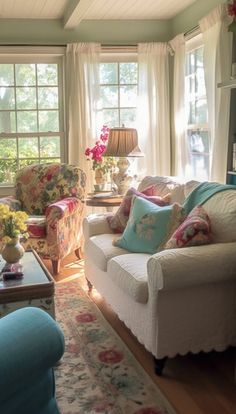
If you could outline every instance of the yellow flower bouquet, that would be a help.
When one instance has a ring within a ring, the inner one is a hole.
[[[0,237],[3,243],[6,244],[12,241],[12,239],[18,238],[20,236],[26,238],[28,237],[26,221],[28,219],[28,215],[22,211],[17,211],[15,212],[10,210],[9,206],[7,205],[0,204]]]

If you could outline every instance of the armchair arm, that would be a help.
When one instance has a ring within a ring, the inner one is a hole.
[[[148,283],[156,288],[156,290],[170,290],[182,288],[190,286],[211,283],[223,282],[229,280],[236,280],[236,242],[230,243],[222,243],[166,250],[153,255],[149,260],[147,264],[148,276]]]
[[[14,196],[8,196],[6,197],[0,198],[0,204],[8,205],[10,209],[14,211],[18,211],[21,210],[21,202],[13,197]]]
[[[9,399],[14,394],[21,390],[25,390],[33,381],[37,381],[38,377],[53,367],[58,360],[62,357],[64,350],[64,339],[63,334],[58,325],[46,312],[38,308],[29,307],[17,310],[0,319],[0,387],[1,391],[0,396],[0,405]]]
[[[77,198],[73,197],[68,197],[53,203],[48,206],[45,212],[46,217],[47,221],[53,222],[61,219],[70,215],[77,209],[78,205],[82,205],[82,201]]]
[[[104,234],[111,234],[113,233],[110,227],[106,218],[112,215],[112,213],[104,213],[100,214],[91,214],[84,218],[83,223],[83,232],[85,240],[87,240],[91,237],[95,235]]]

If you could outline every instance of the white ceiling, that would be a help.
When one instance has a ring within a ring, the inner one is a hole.
[[[35,19],[62,19],[66,28],[72,28],[77,26],[82,20],[91,19],[99,20],[106,19],[134,19],[138,20],[143,19],[169,19],[175,16],[197,0],[0,0],[0,19],[7,18],[22,19],[20,18]]]

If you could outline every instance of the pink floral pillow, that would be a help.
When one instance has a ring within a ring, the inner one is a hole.
[[[134,188],[130,188],[125,195],[119,208],[115,214],[107,217],[108,224],[114,233],[123,233],[129,218],[131,206],[132,198],[133,196],[137,196],[143,198],[144,198],[153,203],[160,206],[165,206],[169,204],[165,199],[159,196],[148,195],[152,193],[152,186],[141,192],[140,192]]]
[[[168,249],[184,247],[200,245],[207,244],[211,242],[211,227],[210,220],[208,215],[202,206],[196,206],[189,214],[182,223],[172,235],[171,237],[165,245],[163,249]]]

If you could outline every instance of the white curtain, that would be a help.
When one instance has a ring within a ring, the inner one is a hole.
[[[85,171],[87,176],[87,189],[92,190],[92,178],[91,163],[87,161],[84,153],[86,148],[94,145],[94,141],[97,129],[96,122],[98,108],[99,92],[99,68],[100,44],[96,43],[80,43],[76,44],[70,44],[67,46],[66,61],[66,78],[68,93],[67,99],[68,119],[68,161],[73,164],[77,165]]]
[[[186,171],[189,163],[186,128],[186,124],[185,93],[185,41],[184,34],[179,34],[169,42],[174,54],[173,84],[173,129],[172,133],[173,137],[172,144],[172,170],[173,174],[182,177],[186,177]]]
[[[169,87],[169,63],[168,61],[169,47],[167,43],[140,43],[138,47],[139,80],[138,91],[139,98],[138,109],[138,123],[139,143],[145,155],[144,159],[140,165],[139,172],[143,175],[170,175],[170,110]]]
[[[210,13],[199,22],[200,28],[203,35],[204,51],[204,62],[205,78],[207,99],[210,134],[210,180],[224,183],[226,179],[227,162],[228,142],[229,119],[230,105],[230,91],[226,89],[217,88],[217,83],[230,79],[231,65],[232,41],[232,34],[227,32],[227,17],[225,4],[220,4]]]

